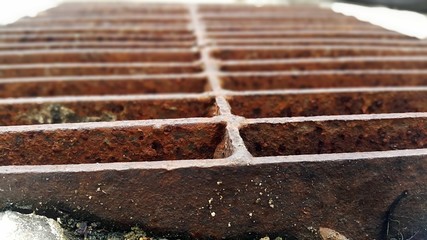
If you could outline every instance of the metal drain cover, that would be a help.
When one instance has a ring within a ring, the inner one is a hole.
[[[424,209],[395,208],[396,200],[404,190],[412,196],[425,196],[427,180],[427,42],[413,39],[321,8],[303,6],[177,5],[123,3],[68,3],[31,18],[26,18],[0,29],[0,208],[25,210],[50,215],[62,212],[93,219],[119,227],[141,226],[160,235],[199,238],[253,238],[267,234],[286,236],[291,239],[320,239],[319,229],[336,231],[350,239],[389,239],[398,233],[409,239],[420,228],[399,229],[390,218],[402,211],[408,219],[419,216]],[[415,220],[414,226],[427,226]]]

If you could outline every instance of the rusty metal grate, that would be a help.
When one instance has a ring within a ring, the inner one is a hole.
[[[34,18],[26,18],[0,29],[0,208],[31,209],[44,214],[68,212],[77,216],[97,219],[117,227],[127,227],[137,224],[162,235],[198,238],[254,238],[268,233],[299,239],[319,239],[318,227],[328,227],[355,239],[389,238],[395,229],[390,229],[389,206],[403,190],[418,196],[425,194],[427,162],[427,42],[413,39],[324,9],[304,6],[175,5],[121,3],[73,4],[61,5]],[[415,218],[421,211],[415,207],[407,216]],[[410,237],[412,229],[399,232]],[[413,226],[426,226],[421,220]]]

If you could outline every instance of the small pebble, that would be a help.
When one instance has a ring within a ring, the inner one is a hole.
[[[320,227],[319,230],[319,232],[323,240],[349,240],[345,236],[336,231],[332,229]]]

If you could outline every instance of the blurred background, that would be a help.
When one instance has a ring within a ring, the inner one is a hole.
[[[208,3],[236,3],[262,5],[267,4],[315,4],[331,8],[335,11],[348,15],[353,16],[363,21],[367,21],[372,23],[397,32],[422,39],[427,39],[427,0],[342,0],[338,1],[328,0],[215,0],[169,0],[160,2]],[[69,0],[39,0],[35,1],[21,0],[6,1],[4,0],[0,2],[0,25],[4,25],[15,21],[20,18],[27,16],[33,16],[42,11]],[[160,1],[129,0],[133,2],[158,2]]]

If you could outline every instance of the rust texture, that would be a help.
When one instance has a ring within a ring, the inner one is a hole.
[[[41,103],[37,103],[25,101],[15,101],[8,104],[4,104],[0,105],[0,125],[14,125],[65,123],[107,121],[154,119],[188,118],[193,117],[211,117],[218,111],[212,98],[192,98],[188,98],[154,99],[140,98],[134,97],[116,98],[118,99],[104,97],[96,100],[95,99],[75,98],[71,101],[55,99]]]
[[[5,191],[0,196],[0,201],[4,207],[14,204],[18,207],[30,207],[42,213],[54,205],[62,211],[70,212],[88,218],[94,214],[108,223],[123,227],[133,226],[139,224],[151,230],[169,236],[189,236],[193,238],[221,238],[250,239],[278,234],[294,239],[321,239],[314,229],[323,226],[328,226],[347,236],[363,239],[381,239],[383,218],[389,206],[403,189],[409,189],[416,196],[425,192],[425,186],[419,183],[427,182],[425,156],[407,157],[375,158],[319,162],[284,162],[271,164],[259,164],[252,166],[221,166],[208,168],[150,169],[143,168],[113,171],[27,173],[4,174],[0,186]],[[405,216],[420,216],[425,204],[412,206],[407,211]]]
[[[278,60],[266,61],[238,61],[225,63],[220,67],[222,71],[228,72],[251,71],[256,71],[260,72],[267,71],[278,71],[301,70],[323,70],[346,69],[362,70],[365,69],[391,69],[396,68],[415,69],[426,68],[427,64],[426,58],[422,57],[409,57],[402,59],[401,57],[393,58],[387,58],[383,57],[379,58],[375,57],[350,57],[337,60],[333,58],[309,58],[297,60],[297,59],[277,61]]]
[[[426,119],[415,118],[417,119],[391,119],[351,121],[350,120],[342,121],[335,120],[325,121],[317,121],[275,124],[267,123],[253,124],[248,126],[244,126],[241,130],[242,137],[245,141],[249,151],[255,156],[297,155],[304,154],[338,153],[347,152],[357,152],[380,151],[398,149],[423,148],[427,147],[427,124]]]
[[[236,115],[252,118],[285,117],[332,115],[367,114],[386,113],[427,112],[427,106],[424,102],[427,97],[427,91],[389,91],[385,90],[372,92],[359,90],[355,92],[298,92],[289,93],[283,92],[269,95],[252,93],[243,95],[237,95],[229,98],[229,102],[231,106],[232,112]]]
[[[89,63],[91,64],[63,64],[41,65],[30,64],[26,65],[12,65],[4,66],[0,70],[0,77],[5,78],[45,76],[62,76],[85,75],[123,75],[130,74],[134,75],[153,74],[173,74],[196,73],[201,71],[201,66],[198,64],[141,64],[128,64],[130,63],[122,64],[118,63],[108,64],[103,63],[99,64]]]
[[[189,51],[175,50],[170,50],[166,52],[139,50],[105,50],[93,49],[77,50],[71,49],[73,50],[49,50],[51,51],[41,50],[21,51],[19,55],[13,52],[4,52],[0,53],[0,64],[6,64],[29,63],[36,62],[40,63],[71,62],[133,62],[137,61],[144,62],[165,62],[169,61],[184,62],[198,59],[198,54]]]
[[[48,130],[27,130],[20,132],[11,132],[0,136],[2,144],[0,151],[0,165],[25,165],[48,164],[69,164],[92,163],[119,162],[192,159],[209,159],[214,157],[215,150],[221,141],[225,128],[223,124],[199,124],[197,125],[169,126],[156,127],[152,126],[125,126],[104,128],[100,127],[95,129],[82,127],[67,129],[55,128]]]
[[[116,76],[90,76],[50,77],[11,79],[0,80],[0,96],[4,98],[19,97],[56,96],[102,95],[139,94],[172,93],[202,93],[207,87],[207,81],[203,76],[187,75],[160,76],[132,75],[126,75],[124,76],[118,75]],[[39,87],[41,84],[43,88]]]
[[[377,56],[399,56],[426,55],[426,49],[408,48],[397,48],[365,47],[359,47],[352,49],[352,47],[320,46],[313,47],[304,46],[302,47],[287,47],[259,49],[254,49],[250,47],[244,48],[223,49],[217,52],[213,52],[213,56],[219,58],[226,60],[237,60],[241,59],[245,60],[256,59],[296,58],[319,57],[329,57],[352,56],[368,55]]]
[[[425,236],[427,183],[427,43],[322,8],[306,6],[284,6],[145,4],[120,2],[114,3],[67,3],[0,28],[0,210],[11,209],[57,217],[65,213],[79,219],[99,221],[105,226],[124,229],[137,225],[160,236],[183,239],[254,239],[266,236],[288,239],[320,239],[325,230],[353,239],[405,239]]]
[[[353,71],[331,70],[333,71],[318,71],[296,72],[291,71],[279,72],[257,73],[242,73],[242,72],[221,76],[222,84],[226,89],[235,90],[262,90],[285,89],[325,88],[352,87],[364,87],[417,86],[427,86],[426,72],[423,70],[417,70],[413,71],[409,70],[383,71],[379,70]]]

